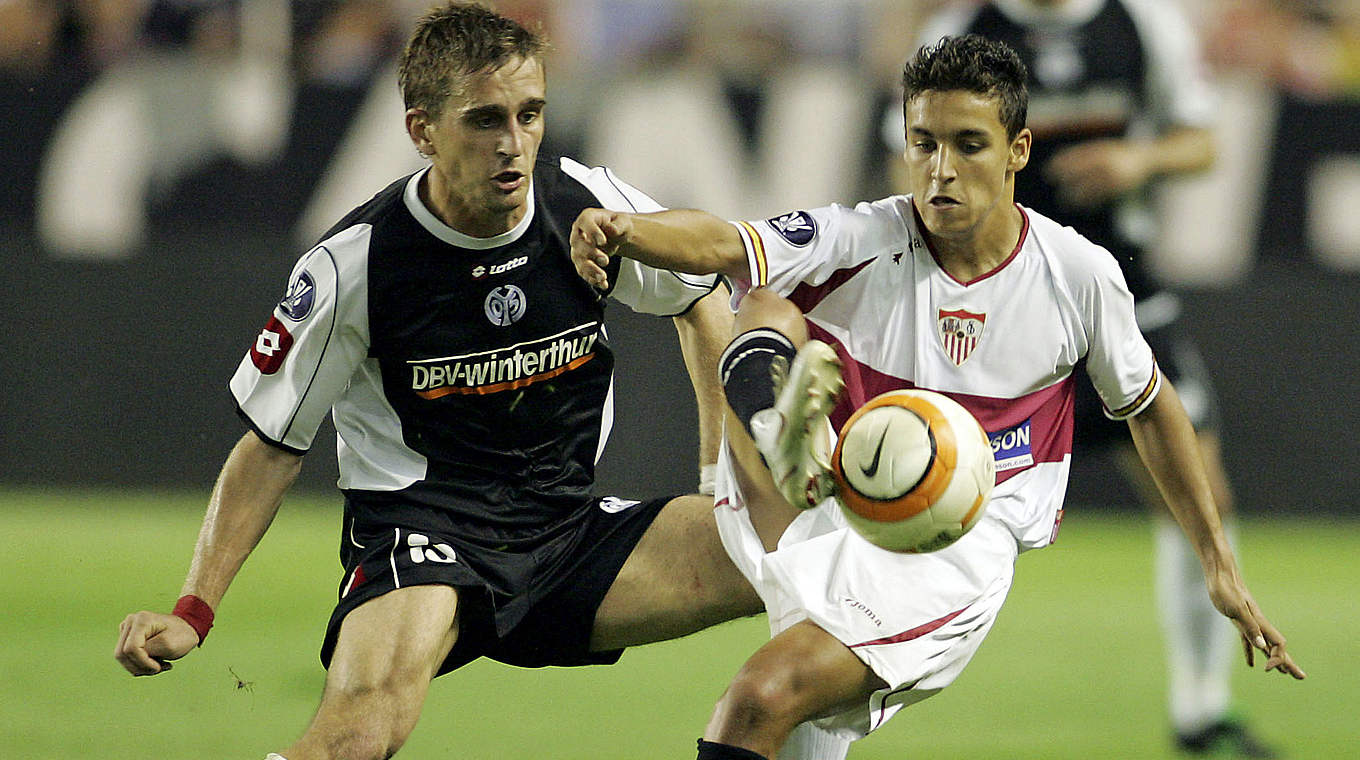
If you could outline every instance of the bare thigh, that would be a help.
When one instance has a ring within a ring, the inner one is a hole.
[[[430,682],[457,639],[458,594],[451,586],[425,585],[396,589],[359,606],[345,617],[331,661],[321,703],[304,736],[283,754],[291,760],[308,760],[312,758],[385,758],[398,749],[417,723]]]
[[[774,552],[781,536],[801,511],[789,503],[779,491],[753,440],[730,409],[727,414],[724,441],[730,455],[737,487],[742,496],[751,523],[767,552]]]
[[[718,535],[711,496],[692,495],[675,498],[663,508],[630,555],[597,610],[591,641],[592,651],[616,649],[680,637],[724,621],[760,613],[764,609],[758,596],[729,558]]]
[[[697,495],[678,498],[666,505],[635,548],[598,609],[591,642],[592,650],[606,650],[675,638],[736,617],[756,614],[764,610],[760,599],[726,554],[718,534],[711,498]],[[763,538],[768,534],[774,542],[798,512],[779,495],[753,443],[728,410],[726,436],[737,457],[740,482],[755,498],[747,504]],[[763,287],[745,295],[733,329],[738,333],[765,326],[777,328],[799,346],[808,339],[803,314],[790,301]]]

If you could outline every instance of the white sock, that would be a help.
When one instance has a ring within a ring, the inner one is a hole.
[[[271,753],[266,756],[265,760],[288,760],[282,756],[276,753]]]
[[[1182,733],[1195,732],[1224,717],[1228,711],[1230,698],[1229,669],[1238,634],[1235,628],[1211,603],[1205,585],[1202,568],[1196,555],[1177,524],[1169,518],[1159,516],[1155,520],[1155,558],[1156,594],[1168,655],[1168,706],[1173,728]],[[1231,539],[1233,531],[1225,525]]]
[[[851,741],[838,735],[805,722],[797,726],[783,746],[777,756],[777,760],[845,760]]]

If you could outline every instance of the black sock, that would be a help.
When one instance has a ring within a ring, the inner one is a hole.
[[[696,760],[769,760],[764,756],[747,749],[725,744],[710,742],[700,739],[698,743],[698,752]]]
[[[751,417],[757,412],[774,406],[776,399],[771,369],[775,362],[782,362],[784,372],[798,352],[792,342],[782,333],[771,328],[757,328],[738,335],[725,350],[719,362],[719,379],[723,385],[728,403],[749,433]]]

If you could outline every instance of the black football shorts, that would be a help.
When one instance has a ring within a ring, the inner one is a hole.
[[[392,524],[376,525],[355,524],[347,519],[344,557],[345,571],[321,651],[322,664],[328,666],[345,616],[363,603],[400,587],[430,584],[451,585],[459,590],[460,628],[458,639],[436,675],[447,673],[483,656],[519,667],[566,666],[612,664],[620,658],[622,650],[589,652],[589,642],[597,609],[623,565],[655,517],[674,496],[645,501],[595,497],[583,519],[573,521],[571,530],[527,551],[510,552],[471,545],[454,535]]]

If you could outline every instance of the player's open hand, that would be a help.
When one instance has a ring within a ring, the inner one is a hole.
[[[570,246],[573,263],[579,275],[588,283],[601,290],[607,290],[609,286],[607,272],[608,264],[620,245],[626,242],[631,231],[631,219],[628,214],[595,208],[583,210],[573,225],[570,235]]]
[[[119,638],[114,655],[120,664],[134,676],[154,675],[172,669],[169,661],[181,658],[193,649],[200,641],[198,634],[191,625],[179,616],[141,611],[126,617],[121,623]]]
[[[1265,670],[1274,670],[1302,681],[1307,675],[1294,661],[1286,649],[1286,639],[1266,618],[1253,598],[1234,572],[1231,577],[1213,580],[1209,585],[1210,595],[1216,607],[1238,627],[1243,642],[1245,658],[1249,667],[1254,667],[1257,650],[1266,655]]]

